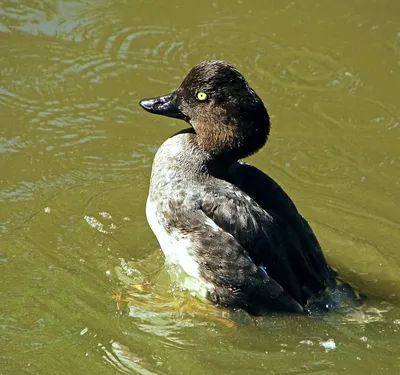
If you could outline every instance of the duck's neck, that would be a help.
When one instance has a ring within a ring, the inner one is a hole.
[[[246,158],[256,152],[265,145],[268,137],[269,127],[255,127],[251,129],[246,128],[240,133],[237,128],[226,124],[223,128],[221,126],[209,129],[207,132],[196,132],[191,138],[194,148],[204,151],[205,155],[209,155],[207,163],[213,170],[215,167],[222,168],[227,168],[232,164],[240,159]]]
[[[169,159],[170,165],[184,166],[186,172],[192,172],[198,177],[210,175],[221,179],[232,164],[258,151],[266,142],[269,132],[269,118],[266,124],[265,122],[247,124],[243,126],[225,125],[221,124],[214,126],[208,126],[203,128],[201,124],[196,124],[196,130],[189,128],[182,130],[175,134],[170,139],[164,146],[164,148],[168,145],[169,152],[163,155],[161,159]],[[172,145],[181,145],[177,148]],[[186,158],[189,153],[191,158]]]

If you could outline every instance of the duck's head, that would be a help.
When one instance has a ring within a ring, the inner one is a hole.
[[[155,98],[142,100],[139,105],[149,112],[184,120],[192,126],[195,134],[194,139],[198,146],[210,154],[213,159],[225,161],[229,163],[250,155],[262,147],[266,142],[270,128],[269,117],[261,99],[248,84],[244,77],[231,65],[222,61],[210,61],[200,63],[191,70],[178,89],[167,95]]]

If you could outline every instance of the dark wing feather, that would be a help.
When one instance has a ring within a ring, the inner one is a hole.
[[[178,232],[182,235],[190,235],[191,243],[189,251],[195,254],[199,267],[200,274],[203,279],[214,286],[214,290],[208,297],[213,302],[225,306],[242,308],[255,315],[261,315],[275,310],[300,313],[304,311],[302,306],[292,297],[288,291],[261,268],[254,263],[248,252],[233,235],[219,226],[212,218],[219,218],[222,224],[226,215],[220,216],[219,209],[230,208],[224,205],[215,208],[214,213],[208,212],[208,208],[213,209],[209,204],[210,200],[215,200],[215,194],[210,193],[202,197],[202,204],[198,200],[197,196],[179,194],[168,202],[168,219],[168,229],[173,232]],[[186,207],[194,207],[191,212],[186,211]],[[236,200],[231,200],[232,205],[236,204]],[[231,221],[233,226],[235,221]]]
[[[291,199],[277,183],[270,177],[255,167],[240,161],[232,165],[227,175],[226,180],[236,186],[255,200],[262,208],[273,216],[283,231],[287,231],[291,234],[291,238],[296,240],[292,245],[301,250],[304,259],[298,267],[299,271],[304,270],[305,284],[307,284],[307,275],[312,275],[312,278],[317,280],[316,284],[311,281],[311,289],[314,294],[319,289],[327,287],[336,287],[335,273],[327,263],[322,251],[319,243],[308,222],[301,216]],[[297,255],[295,250],[292,255]]]
[[[212,187],[202,198],[201,210],[226,232],[234,237],[247,253],[256,266],[265,268],[268,275],[278,282],[298,303],[304,306],[311,295],[326,288],[320,281],[318,275],[314,273],[303,251],[298,235],[289,225],[274,214],[269,214],[246,195],[230,184],[226,184],[223,194],[223,199],[215,199]]]

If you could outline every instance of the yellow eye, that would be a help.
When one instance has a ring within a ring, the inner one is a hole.
[[[205,101],[207,98],[207,94],[204,92],[198,92],[196,96],[197,96],[197,99],[201,101]]]

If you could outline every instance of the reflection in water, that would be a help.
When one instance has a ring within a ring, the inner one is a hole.
[[[0,7],[0,169],[0,259],[2,274],[3,371],[7,373],[138,373],[142,374],[267,373],[397,373],[400,365],[398,353],[400,276],[398,209],[400,118],[398,105],[399,65],[398,5],[372,1],[303,3],[290,1],[193,3],[176,0],[168,2],[88,1],[5,0]],[[342,276],[370,298],[360,309],[326,316],[274,316],[256,319],[241,313],[213,316],[182,291],[174,289],[164,270],[164,261],[146,221],[144,212],[150,169],[155,150],[169,136],[186,125],[141,114],[137,99],[168,91],[177,86],[190,67],[205,59],[224,59],[239,67],[263,98],[273,116],[271,142],[251,161],[284,185],[314,227],[328,257]]]
[[[149,279],[139,268],[145,261],[150,262],[154,262],[154,255],[159,256],[158,252],[142,261],[138,264],[137,262],[127,262],[121,259],[121,267],[116,267],[116,273],[120,281],[125,285],[124,291],[116,294],[114,298],[122,303],[126,304],[128,315],[134,319],[136,327],[141,331],[164,339],[165,343],[178,345],[177,347],[190,344],[185,342],[181,336],[181,330],[188,328],[195,327],[198,323],[194,323],[190,318],[190,314],[185,313],[185,305],[189,306],[192,298],[183,291],[171,285],[170,280],[166,271],[153,275],[153,280]]]
[[[110,350],[104,348],[105,354],[103,357],[107,363],[122,373],[129,374],[151,375],[162,374],[158,369],[156,372],[151,371],[142,366],[142,359],[131,352],[130,348],[121,344],[117,342],[112,342]]]

